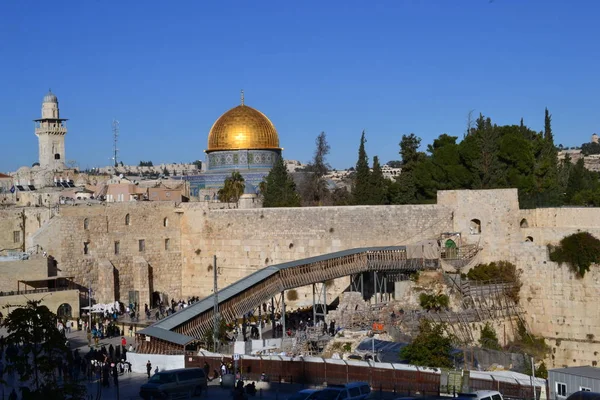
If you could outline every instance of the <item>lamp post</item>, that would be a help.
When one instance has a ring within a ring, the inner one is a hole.
[[[92,322],[92,298],[91,279],[89,280],[88,295],[89,308],[88,312],[89,320],[89,324],[88,329],[91,334]]]

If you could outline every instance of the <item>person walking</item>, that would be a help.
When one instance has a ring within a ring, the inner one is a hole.
[[[147,374],[148,378],[150,378],[152,369],[152,365],[149,359],[146,365]]]

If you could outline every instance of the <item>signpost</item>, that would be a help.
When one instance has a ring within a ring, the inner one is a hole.
[[[237,376],[237,372],[238,368],[237,366],[240,359],[240,354],[235,353],[233,356],[234,362],[234,375],[237,382],[238,377]],[[240,378],[241,380],[241,376],[240,374]]]

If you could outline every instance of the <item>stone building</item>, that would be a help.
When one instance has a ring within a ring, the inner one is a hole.
[[[42,113],[41,118],[35,120],[36,124],[35,133],[38,138],[39,148],[39,164],[42,169],[57,170],[61,170],[65,168],[65,136],[67,132],[66,121],[68,119],[60,118],[59,105],[56,95],[49,91],[44,97],[42,105]]]
[[[282,150],[279,143],[279,137],[274,125],[265,114],[245,104],[242,91],[241,104],[227,111],[217,119],[211,128],[208,137],[208,145],[206,151],[206,172],[195,176],[186,176],[181,178],[190,182],[190,195],[202,200],[209,200],[213,198],[218,189],[222,188],[225,180],[235,170],[239,171],[244,178],[246,185],[257,187],[270,170],[281,153]]]

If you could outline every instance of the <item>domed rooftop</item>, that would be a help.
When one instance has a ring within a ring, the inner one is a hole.
[[[221,150],[256,149],[273,149],[280,150],[278,134],[272,122],[261,112],[251,107],[244,105],[242,95],[242,104],[229,110],[219,117],[210,130],[208,138],[208,145],[207,152]]]
[[[49,102],[54,103],[58,103],[58,100],[55,94],[52,93],[50,89],[49,91],[44,97],[44,98],[43,102],[45,103]]]

